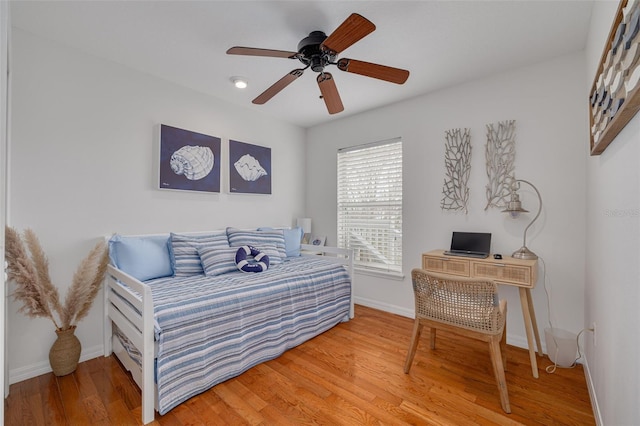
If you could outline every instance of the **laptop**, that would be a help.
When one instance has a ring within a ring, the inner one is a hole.
[[[491,233],[458,232],[454,231],[452,235],[451,248],[443,253],[446,255],[479,258],[487,258],[490,252],[491,238]]]

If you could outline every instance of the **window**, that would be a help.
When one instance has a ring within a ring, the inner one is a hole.
[[[338,247],[354,249],[354,265],[359,269],[402,274],[402,141],[398,138],[380,142],[342,149],[338,151],[337,179],[338,183],[337,195],[338,211]]]

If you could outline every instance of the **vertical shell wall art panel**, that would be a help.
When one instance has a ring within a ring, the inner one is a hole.
[[[167,189],[212,192],[220,192],[220,168],[221,139],[216,137],[164,125],[160,125],[160,154],[159,189]]]
[[[600,155],[640,109],[640,0],[621,0],[593,82],[589,98],[590,120],[590,141],[591,155]]]
[[[486,187],[487,203],[485,210],[491,207],[504,208],[507,204],[511,186],[515,175],[515,120],[508,120],[500,122],[486,125],[487,129],[487,141],[485,153],[486,161],[486,171],[489,182]]]
[[[441,209],[446,210],[468,212],[469,189],[468,184],[471,166],[471,153],[470,132],[470,128],[460,129],[445,130],[445,177],[442,192]]]

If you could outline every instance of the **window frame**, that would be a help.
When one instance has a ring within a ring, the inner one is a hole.
[[[337,223],[338,247],[354,249],[354,267],[358,272],[395,279],[403,279],[403,142],[401,136],[390,139],[338,149],[337,155]],[[349,163],[352,167],[354,163],[361,162],[365,167],[358,172],[358,177],[362,177],[362,171],[369,173],[363,178],[374,182],[373,188],[364,184],[359,187],[351,182],[344,181],[356,173],[349,169]],[[346,236],[345,232],[359,226],[365,229],[364,233],[358,232],[355,244],[349,242],[353,239]],[[380,159],[380,155],[385,149],[395,151],[392,164]],[[371,208],[380,209],[376,219],[381,226],[371,226]],[[349,206],[355,209],[351,218],[345,216],[344,212]],[[360,158],[353,158],[354,152],[370,150]],[[376,172],[382,164],[389,165],[382,175]],[[361,191],[349,205],[349,198],[355,196],[348,192]],[[382,192],[385,196],[377,197]],[[367,245],[373,250],[366,250]],[[384,175],[387,179],[379,179]],[[351,154],[352,158],[344,157]]]

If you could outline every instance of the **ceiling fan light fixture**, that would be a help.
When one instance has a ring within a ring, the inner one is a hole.
[[[246,78],[235,76],[237,77],[233,77],[230,79],[236,88],[241,89],[245,89],[248,85],[247,79]]]

